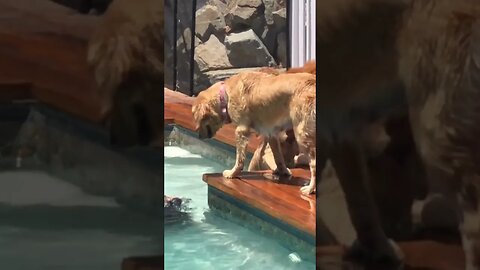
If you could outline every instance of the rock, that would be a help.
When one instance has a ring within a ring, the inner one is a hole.
[[[262,0],[239,0],[235,2],[237,2],[237,6],[242,7],[250,7],[257,8],[264,4]]]
[[[288,57],[287,52],[287,45],[288,47],[287,40],[287,36],[286,32],[279,32],[277,36],[277,41],[276,58],[279,63],[281,66],[286,67],[287,65],[287,61]]]
[[[191,48],[191,29],[189,28],[185,28],[183,34],[178,38],[176,43],[177,45],[177,50],[179,50],[181,51],[176,53],[185,53],[185,50],[190,50]],[[203,42],[197,37],[195,37],[195,47],[201,44]]]
[[[287,8],[287,4],[285,0],[273,0],[273,11],[276,11],[283,8]]]
[[[219,69],[223,69],[232,67],[231,63],[228,60],[227,51],[224,44],[223,45],[215,35],[211,35],[209,40],[203,44],[198,45],[195,49],[195,59],[198,64],[200,71],[214,70]]]
[[[272,13],[273,23],[276,29],[281,29],[285,28],[287,24],[286,13],[286,8],[282,8],[282,9],[275,11]]]
[[[224,32],[225,26],[226,26],[224,18],[216,6],[206,5],[202,8],[196,11],[196,33],[199,38],[204,42],[209,39],[210,35]]]
[[[246,29],[248,29],[251,24],[256,17],[259,16],[258,11],[256,8],[244,7],[236,7],[228,13],[225,17],[226,25],[229,26],[232,31],[240,31]]]
[[[219,81],[221,81],[241,72],[248,71],[253,71],[258,70],[258,66],[253,68],[236,68],[232,69],[218,70],[205,72],[206,77],[208,78],[209,84],[207,87],[213,84]],[[204,90],[206,87],[202,89],[200,90]]]
[[[268,26],[262,17],[263,21],[264,22],[260,22],[254,25],[252,28],[256,34],[260,39],[271,55],[274,55],[276,47],[277,47],[277,34],[278,30],[273,27],[274,26],[269,25]]]
[[[239,68],[248,67],[275,66],[276,62],[275,61],[265,46],[262,42],[254,32],[253,30],[249,30],[239,33],[235,33],[228,35],[225,39],[225,43],[229,60],[232,65]]]
[[[196,67],[194,77],[194,94],[198,94],[200,91],[204,90],[210,86],[211,86],[211,83],[209,78],[207,74],[209,72],[200,72]]]
[[[265,8],[265,17],[267,24],[271,25],[275,23],[273,18],[273,14],[281,9],[286,9],[286,4],[284,0],[263,0],[263,1]]]
[[[262,17],[264,13],[265,7],[261,0],[237,0],[229,3],[228,8],[228,12],[225,17],[226,24],[233,32],[237,32],[244,31],[251,28],[257,18]]]
[[[274,6],[274,1],[272,0],[263,0],[265,8],[264,16],[265,16],[266,23],[270,25],[274,23],[272,15]]]
[[[191,49],[191,28],[185,28],[183,33],[177,41],[177,80],[176,85],[177,83],[177,89],[184,93],[189,94],[190,88],[190,61],[191,53],[190,55]],[[195,48],[201,44],[201,40],[197,37],[195,37]],[[196,64],[196,62],[193,63]]]
[[[216,6],[220,13],[224,16],[227,12],[227,7],[226,0],[209,0],[208,3],[209,5]]]

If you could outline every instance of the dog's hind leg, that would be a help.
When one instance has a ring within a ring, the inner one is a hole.
[[[344,192],[351,220],[357,234],[357,239],[347,253],[345,258],[355,261],[364,263],[368,265],[383,266],[381,269],[390,269],[401,265],[400,252],[395,250],[395,246],[386,236],[382,228],[378,211],[368,186],[368,176],[365,155],[359,142],[343,140],[335,143],[332,146],[330,151],[332,164],[336,171],[339,181]]]
[[[261,164],[263,156],[265,152],[266,147],[268,142],[267,138],[263,136],[261,136],[262,141],[261,142],[261,143],[257,148],[254,153],[249,165],[248,170],[249,171],[253,171],[258,170],[261,168]]]
[[[233,178],[238,176],[243,169],[246,155],[246,148],[249,140],[250,130],[248,127],[242,126],[241,125],[236,128],[235,132],[236,138],[236,161],[234,167],[230,170],[225,170],[222,175],[226,178]]]
[[[278,136],[270,136],[269,139],[269,144],[271,148],[277,168],[272,172],[276,175],[285,175],[290,176],[291,174],[290,170],[287,168],[282,151],[280,146],[280,142],[279,141]]]
[[[315,147],[311,147],[308,151],[309,155],[309,164],[311,175],[310,181],[309,185],[305,186],[301,188],[301,192],[305,195],[308,195],[316,192],[316,149]]]

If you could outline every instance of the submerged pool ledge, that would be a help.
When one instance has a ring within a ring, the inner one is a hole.
[[[311,256],[315,253],[316,235],[316,205],[314,196],[304,196],[300,194],[300,187],[309,182],[305,169],[293,169],[293,178],[273,182],[264,177],[264,172],[245,172],[239,178],[231,179],[224,179],[222,175],[217,173],[203,175],[203,181],[208,184],[208,198],[210,208],[217,210],[226,218],[230,218],[268,234],[284,243],[289,248],[306,256]]]
[[[163,186],[162,155],[163,149],[156,149],[149,147],[138,147],[126,149],[115,148],[110,145],[107,131],[97,124],[82,120],[44,104],[35,104],[28,107],[28,114],[17,134],[15,140],[17,147],[33,150],[30,156],[26,156],[24,160],[31,160],[35,163],[31,166],[23,161],[21,170],[39,169],[73,184],[94,195],[113,197],[121,204],[161,218],[163,214]]]

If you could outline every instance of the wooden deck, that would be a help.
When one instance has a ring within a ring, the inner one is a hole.
[[[228,180],[224,179],[220,172],[215,174],[205,174],[203,180],[210,186],[222,192],[228,196],[236,199],[255,209],[260,211],[275,219],[287,224],[296,230],[298,230],[309,236],[314,243],[316,231],[316,204],[314,195],[306,196],[301,195],[300,190],[301,186],[308,184],[310,174],[309,170],[299,168],[292,170],[293,176],[290,180],[283,180],[275,182],[263,176],[263,172],[245,172],[238,178]],[[190,130],[194,130],[191,108],[193,99],[177,92],[165,89],[165,113],[164,118],[166,124],[174,123]],[[234,146],[235,142],[234,130],[235,126],[230,124],[225,126],[219,130],[214,138],[224,143]],[[259,143],[258,138],[253,134],[248,146],[248,151],[254,152]]]
[[[28,0],[0,0],[0,102],[15,100],[34,99],[49,105],[59,110],[70,113],[79,118],[97,123],[101,121],[100,106],[99,98],[96,93],[93,77],[90,73],[86,60],[87,41],[94,27],[97,23],[99,17],[77,14],[68,9],[49,1],[40,1],[34,4]]]
[[[316,219],[315,215],[316,207],[314,196],[302,196],[299,191],[301,186],[308,184],[310,173],[303,169],[293,169],[292,172],[294,177],[274,182],[265,178],[262,174],[267,172],[247,172],[237,179],[225,180],[220,173],[212,174],[205,174],[202,179],[209,185],[256,208],[268,214],[276,219],[281,220],[302,231],[309,234],[314,238],[316,233]]]

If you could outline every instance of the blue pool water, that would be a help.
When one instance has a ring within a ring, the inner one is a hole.
[[[189,204],[191,217],[191,221],[182,226],[172,225],[166,226],[164,243],[165,265],[165,270],[189,270],[194,269],[198,270],[246,269],[250,270],[261,269],[315,270],[313,261],[302,260],[301,262],[293,262],[288,255],[295,252],[294,246],[288,249],[275,240],[224,219],[209,211],[207,199],[207,186],[202,180],[202,174],[212,172],[220,172],[224,170],[225,166],[176,146],[167,146],[165,150],[165,194],[175,196],[183,197],[192,199]]]
[[[93,195],[87,193],[74,185],[40,171],[8,171],[0,173],[0,269],[11,270],[47,269],[52,270],[119,270],[123,259],[132,256],[139,256],[156,255],[162,252],[162,220],[148,217],[126,209],[117,203],[113,198]]]

